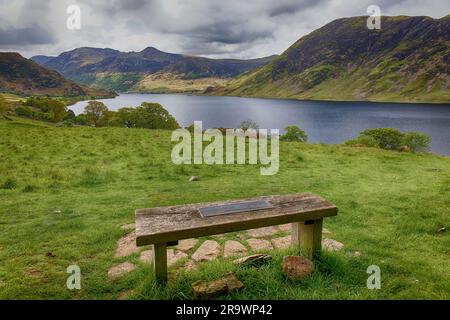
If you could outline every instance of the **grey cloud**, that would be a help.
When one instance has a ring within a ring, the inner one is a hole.
[[[7,47],[21,45],[52,44],[55,44],[56,40],[53,34],[42,28],[38,26],[32,26],[30,27],[18,28],[4,29],[0,29],[0,47]]]
[[[301,10],[318,6],[325,1],[321,0],[307,0],[305,1],[283,1],[275,2],[274,6],[268,10],[268,15],[272,17],[289,14],[294,14]]]

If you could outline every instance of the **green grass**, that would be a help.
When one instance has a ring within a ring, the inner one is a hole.
[[[200,279],[215,279],[231,269],[244,281],[245,289],[222,298],[230,299],[450,299],[450,158],[435,155],[400,153],[367,148],[281,143],[281,169],[276,176],[260,176],[258,166],[211,166],[201,165],[177,167],[171,164],[170,132],[135,129],[76,127],[63,128],[29,120],[0,121],[0,299],[116,299],[121,292],[130,292],[130,297],[138,299],[191,299],[190,283]],[[325,227],[332,231],[332,238],[345,243],[345,250],[326,253],[316,262],[317,270],[309,279],[297,282],[286,281],[281,271],[282,256],[289,252],[273,251],[273,262],[260,268],[243,268],[232,265],[230,259],[201,264],[197,271],[178,273],[172,267],[169,286],[165,289],[155,286],[150,266],[140,263],[138,253],[126,258],[113,258],[117,240],[126,233],[119,226],[134,222],[134,210],[138,208],[219,200],[294,192],[314,192],[334,202],[340,209],[339,216],[325,219]],[[80,265],[82,274],[82,291],[69,291],[66,287],[66,268],[72,264]],[[108,280],[107,271],[112,265],[129,260],[136,264],[136,269],[117,281]],[[366,289],[367,267],[373,264],[379,265],[382,273],[382,290]],[[200,175],[201,181],[188,183],[190,175]],[[349,252],[361,251],[362,257],[350,257]],[[447,227],[447,232],[438,232],[443,227]],[[54,257],[46,256],[47,251],[53,253]]]

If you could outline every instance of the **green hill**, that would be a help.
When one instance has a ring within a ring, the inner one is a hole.
[[[102,90],[94,89],[79,85],[72,81],[66,79],[56,71],[46,69],[33,61],[22,57],[19,53],[0,52],[0,92],[6,92],[27,95],[45,95],[70,97],[93,96],[100,97],[111,96],[112,93]]]
[[[367,17],[358,17],[338,19],[303,37],[277,58],[270,63],[257,70],[243,74],[222,88],[216,88],[215,93],[229,95],[303,99],[391,101],[406,102],[450,102],[450,18],[434,19],[427,17],[416,17],[398,16],[396,17],[382,17],[381,30],[369,30],[366,25]]]

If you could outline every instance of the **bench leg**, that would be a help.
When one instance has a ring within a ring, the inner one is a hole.
[[[300,248],[300,250],[310,258],[312,258],[316,253],[320,253],[321,249],[322,229],[323,219],[319,219],[317,220],[313,220],[295,223],[292,224],[292,243]]]
[[[166,284],[167,282],[167,244],[165,243],[159,243],[161,244],[156,244],[152,245],[152,249],[153,261],[152,261],[155,278],[158,283],[162,284]]]

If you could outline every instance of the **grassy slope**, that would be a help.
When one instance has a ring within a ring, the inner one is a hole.
[[[193,166],[175,167],[170,160],[170,132],[111,128],[59,128],[27,120],[2,121],[0,128],[0,183],[11,177],[17,182],[17,188],[12,190],[0,189],[0,298],[116,299],[120,292],[131,290],[133,298],[191,298],[190,283],[196,280],[218,278],[225,270],[235,270],[246,286],[242,292],[225,298],[317,299],[324,298],[450,298],[450,232],[437,232],[442,226],[450,227],[450,159],[436,155],[408,154],[371,149],[289,143],[281,143],[281,168],[278,176],[260,177],[258,168],[251,166]],[[324,254],[318,263],[318,270],[310,279],[295,283],[284,280],[281,271],[281,262],[284,252],[274,252],[274,259],[268,266],[257,269],[238,268],[223,260],[202,265],[199,271],[174,276],[167,289],[161,290],[154,286],[150,266],[142,264],[136,253],[131,259],[137,266],[136,270],[116,282],[108,281],[107,271],[113,264],[127,260],[113,258],[117,240],[126,233],[119,226],[133,222],[134,209],[139,208],[305,191],[315,192],[337,204],[340,209],[339,217],[326,219],[325,226],[333,231],[332,238],[345,243],[345,251]],[[65,287],[67,276],[65,270],[69,264],[79,264],[83,274],[81,291],[68,291]],[[380,265],[382,272],[382,289],[375,291],[366,290],[366,267],[372,264]],[[189,175],[200,175],[202,180],[195,183],[188,183]],[[348,253],[357,250],[363,253],[361,257],[349,257]],[[53,252],[57,257],[45,257],[46,252]]]
[[[357,17],[336,20],[302,38],[271,63],[257,70],[246,73],[231,80],[226,86],[217,88],[215,94],[256,97],[349,101],[353,100],[368,101],[413,102],[449,103],[450,93],[448,70],[446,60],[450,53],[450,49],[444,36],[431,39],[430,35],[449,28],[446,18],[436,19],[421,17],[401,17],[383,17],[383,27],[381,32],[367,32],[366,17]],[[413,27],[404,23],[411,20]],[[352,46],[347,42],[352,38]],[[379,47],[384,49],[373,49]]]
[[[179,74],[167,72],[159,72],[151,74],[135,73],[103,73],[84,75],[72,78],[79,83],[92,86],[96,88],[105,88],[109,90],[115,90],[119,92],[161,93],[195,93],[199,94],[204,92],[209,87],[224,86],[229,80],[229,78],[207,77],[191,79],[185,79],[183,74]]]

